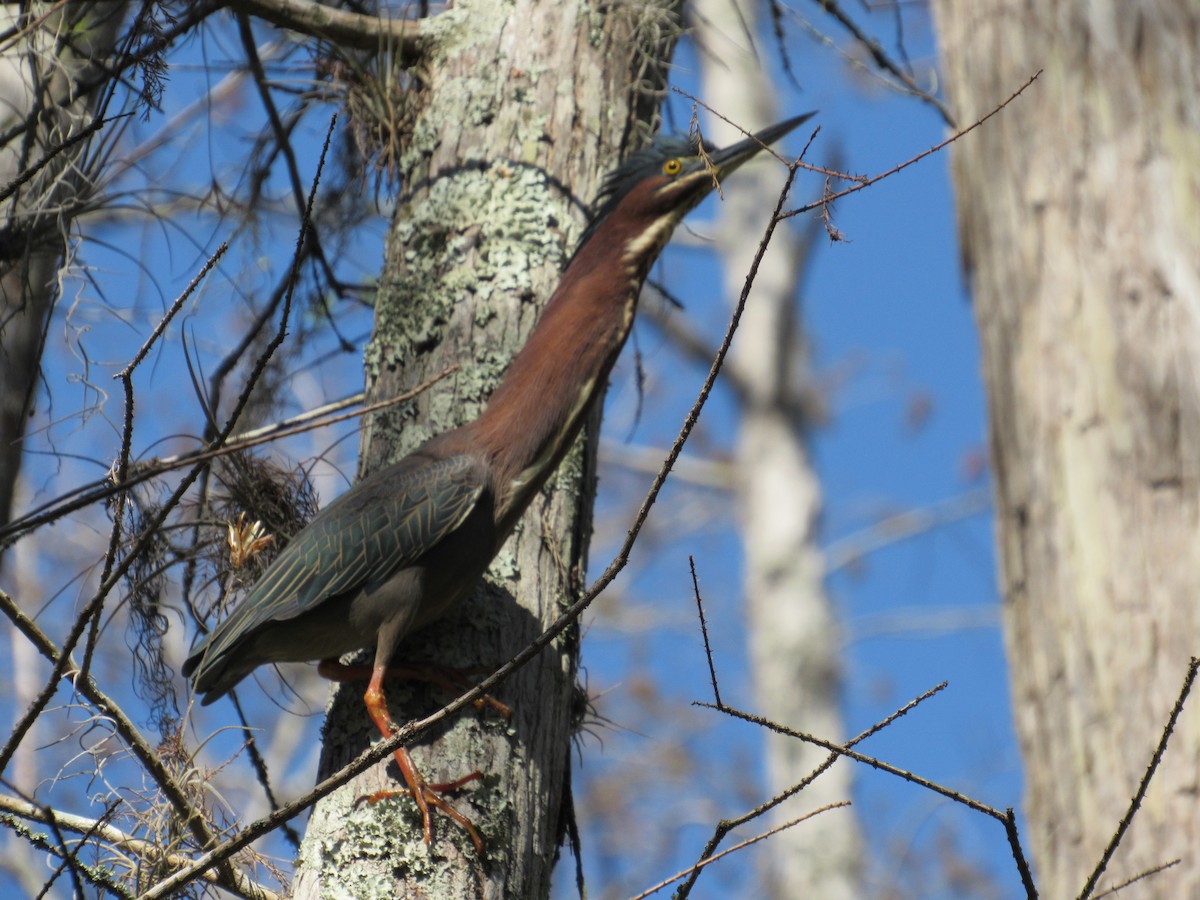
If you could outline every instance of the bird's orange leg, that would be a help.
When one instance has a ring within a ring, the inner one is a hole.
[[[360,680],[372,680],[376,669],[370,664],[344,664],[336,659],[324,659],[319,662],[318,673],[329,680],[342,683]],[[384,671],[384,677],[395,677],[432,682],[454,693],[466,686],[465,680],[457,690],[448,677],[446,681],[429,677],[426,669],[456,674],[456,670],[422,664],[414,665],[388,666]],[[475,771],[456,780],[426,785],[432,790],[442,793],[456,790],[471,782],[482,778],[482,772]],[[383,716],[391,730],[385,730],[373,714],[372,718],[386,738],[394,733],[395,727],[391,720],[384,701],[382,708]],[[504,714],[507,719],[512,712],[503,704],[486,696],[475,704],[482,710],[484,699]],[[382,697],[382,684],[378,692]],[[393,792],[380,792],[386,795]],[[410,757],[408,765],[412,765]]]
[[[442,791],[451,790],[482,777],[481,772],[475,772],[457,781],[446,784],[428,784],[418,770],[406,748],[400,747],[393,753],[408,788],[422,815],[424,840],[427,845],[432,844],[432,817],[431,808],[436,808],[457,822],[469,835],[478,853],[483,854],[484,843],[470,820],[455,809],[437,794]],[[389,714],[382,686],[387,670],[383,666],[373,670],[364,700],[369,715],[383,736],[389,739],[397,730]],[[381,791],[364,798],[371,804],[404,791]]]
[[[430,683],[453,695],[461,694],[472,686],[465,675],[477,673],[427,663],[423,664],[392,664],[387,667],[386,676]],[[320,661],[318,673],[331,681],[344,682],[370,679],[373,674],[373,667],[367,664],[345,665],[334,658]],[[511,718],[511,708],[486,694],[472,703],[481,713],[486,706],[500,713],[505,719]]]

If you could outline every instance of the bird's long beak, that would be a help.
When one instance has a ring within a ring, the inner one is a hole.
[[[739,167],[754,156],[762,149],[771,144],[812,117],[816,112],[810,112],[781,122],[763,129],[744,140],[722,149],[709,151],[707,155],[712,168],[721,179]]]

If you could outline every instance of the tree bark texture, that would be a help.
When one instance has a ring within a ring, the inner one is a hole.
[[[824,589],[824,563],[815,541],[822,495],[808,455],[805,409],[807,357],[796,295],[806,259],[805,236],[792,227],[776,231],[771,248],[760,264],[727,368],[740,398],[735,470],[739,475],[736,491],[744,553],[745,609],[757,711],[772,720],[840,742],[845,735],[839,707],[839,638],[837,622]],[[693,9],[696,42],[701,46],[706,101],[744,127],[754,130],[780,118],[770,80],[748,42],[757,29],[754,4],[729,0],[698,0]],[[767,896],[782,898],[809,896],[830,900],[852,900],[863,895],[860,877],[861,839],[851,810],[838,810],[772,836],[764,880]],[[731,302],[738,297],[761,235],[763,210],[774,206],[783,167],[766,157],[739,172],[737,189],[724,195],[716,241],[724,262],[724,289]],[[823,762],[828,752],[770,732],[764,736],[769,793],[778,794],[800,782]],[[840,761],[795,798],[774,808],[771,825],[780,825],[807,812],[851,797],[851,768]],[[744,136],[719,119],[705,137],[722,147]]]
[[[0,5],[0,127],[0,190],[9,195],[0,200],[0,526],[10,522],[13,496],[21,464],[26,423],[32,413],[45,334],[59,291],[58,276],[73,216],[93,190],[88,139],[71,144],[91,122],[95,100],[107,81],[101,77],[105,60],[112,54],[128,4],[122,3],[78,3],[66,5],[37,3]]]
[[[417,104],[401,158],[402,188],[377,297],[375,332],[365,358],[368,393],[374,399],[393,396],[456,364],[461,369],[398,413],[375,416],[364,428],[361,469],[365,472],[398,458],[438,432],[476,416],[548,299],[603,174],[622,152],[643,141],[658,106],[679,22],[674,2],[594,5],[574,0],[463,0],[422,24],[421,55],[408,100]],[[406,798],[356,805],[356,798],[398,784],[391,758],[315,807],[302,848],[295,896],[498,897],[529,898],[548,895],[551,869],[570,814],[569,749],[581,703],[576,682],[578,634],[570,632],[504,685],[497,696],[514,710],[508,723],[491,713],[467,715],[410,748],[426,779],[445,782],[479,769],[485,778],[451,800],[480,829],[488,849],[479,859],[464,832],[438,815],[432,848],[424,845],[416,806]],[[556,618],[582,585],[594,481],[590,438],[570,454],[493,564],[486,584],[452,617],[411,638],[398,659],[493,668],[511,657]],[[363,683],[341,686],[331,703],[320,775],[338,769],[378,737],[362,709]],[[451,697],[397,681],[386,688],[393,718],[400,724],[431,712]]]
[[[973,283],[988,395],[1003,599],[1017,729],[1026,765],[1026,813],[1040,890],[1047,897],[1077,896],[1130,802],[1181,687],[1190,656],[1200,653],[1200,165],[1200,3],[1195,0],[1074,0],[1049,4],[1006,0],[940,0],[935,4],[948,93],[961,126],[982,117],[1041,69],[1038,81],[991,122],[954,145],[953,162],[963,252]],[[1121,893],[1123,897],[1200,897],[1200,698],[1191,697],[1144,803],[1111,862],[1102,888],[1179,857],[1182,863]]]

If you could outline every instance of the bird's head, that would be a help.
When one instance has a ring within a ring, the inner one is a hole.
[[[605,178],[587,227],[580,239],[579,250],[591,240],[607,238],[626,242],[626,256],[632,260],[654,259],[681,219],[696,206],[728,175],[769,145],[810,118],[813,112],[780,122],[722,150],[692,138],[677,136],[658,137],[650,146],[635,152]]]

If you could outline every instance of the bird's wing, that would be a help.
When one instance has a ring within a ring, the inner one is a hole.
[[[462,524],[478,502],[485,486],[473,459],[463,455],[433,460],[414,455],[360,482],[319,513],[303,530],[296,534],[251,590],[244,602],[191,655],[189,671],[202,655],[214,659],[263,623],[291,619],[315,607],[328,598],[354,591],[385,580],[413,562]]]
[[[353,502],[330,507],[330,521],[320,523],[322,529],[300,549],[300,564],[288,567],[293,570],[279,577],[283,591],[294,598],[287,613],[276,612],[271,619],[286,619],[310,609],[324,599],[386,580],[427,552],[463,523],[478,501],[484,486],[471,459],[463,455],[437,460],[397,474],[382,473],[378,485],[371,480],[361,482],[364,488]]]

